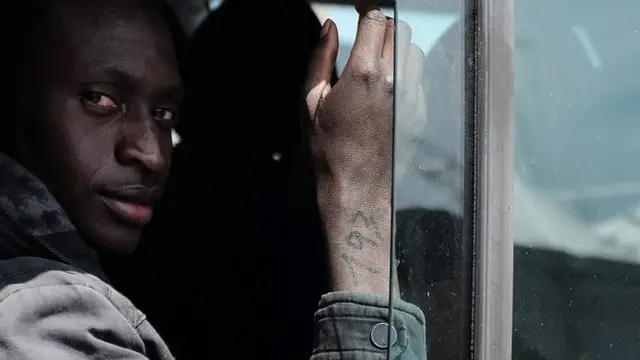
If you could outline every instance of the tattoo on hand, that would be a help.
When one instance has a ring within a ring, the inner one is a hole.
[[[375,236],[377,240],[382,240],[382,237],[378,226],[376,222],[373,218],[372,216],[367,216],[361,211],[357,211],[352,218],[352,224],[356,224],[360,219],[364,224],[364,226],[368,229],[373,231]]]
[[[358,287],[359,283],[357,273],[355,267],[366,270],[372,274],[379,274],[380,270],[371,267],[361,263],[353,257],[349,255],[342,253],[341,257],[345,262],[350,269],[354,285]]]
[[[383,239],[378,226],[373,217],[365,215],[363,211],[358,211],[352,216],[351,223],[360,227],[364,227],[364,231],[352,231],[347,235],[345,239],[348,246],[358,251],[364,250],[365,244],[375,248],[380,248],[380,243]],[[359,282],[357,268],[366,270],[371,274],[380,274],[381,270],[369,266],[358,260],[354,257],[345,253],[340,256],[345,262],[351,273],[354,285],[358,286]],[[368,236],[363,235],[363,232],[368,233],[372,233]],[[362,225],[358,225],[361,221]],[[376,240],[372,239],[373,236]]]
[[[355,249],[359,250],[363,249],[365,242],[369,244],[374,247],[379,247],[379,243],[367,237],[366,237],[357,231],[353,231],[347,236],[346,241],[349,246]]]

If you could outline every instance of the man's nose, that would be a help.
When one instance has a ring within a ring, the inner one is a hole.
[[[154,126],[152,119],[144,119],[124,124],[123,133],[116,146],[116,158],[121,164],[129,166],[138,166],[149,172],[156,173],[166,172],[168,168],[169,158],[168,151],[165,151],[165,147],[162,140],[162,132]],[[169,151],[172,145],[169,143]]]

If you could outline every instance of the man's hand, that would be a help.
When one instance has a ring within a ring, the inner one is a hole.
[[[323,25],[321,41],[312,58],[305,91],[309,122],[305,124],[308,133],[317,181],[318,201],[328,242],[329,256],[334,290],[342,290],[387,293],[389,288],[391,208],[392,145],[394,74],[394,39],[396,30],[393,20],[387,19],[379,9],[361,2],[358,7],[360,15],[355,43],[343,74],[335,86],[331,87],[331,78],[338,49],[338,36],[335,24],[329,20]],[[419,54],[421,69],[422,53],[410,42],[411,30],[405,23],[397,26],[398,49],[401,54]],[[416,76],[408,73],[411,56],[406,56],[407,61],[399,58],[398,69],[401,77]],[[420,97],[419,83],[414,89],[400,89],[408,99]]]

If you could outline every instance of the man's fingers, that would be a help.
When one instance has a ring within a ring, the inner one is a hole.
[[[339,44],[337,29],[335,25],[331,20],[327,20],[323,26],[321,33],[321,40],[311,56],[310,63],[307,73],[307,77],[304,89],[305,98],[310,117],[313,120],[318,106],[322,98],[329,92]]]
[[[397,66],[395,69],[398,73],[396,77],[400,79],[405,75],[409,49],[411,42],[411,27],[405,22],[401,21],[397,22],[397,27],[394,19],[388,19],[387,26],[385,33],[384,43],[382,53],[383,62],[385,67],[389,71],[393,71],[395,60]],[[394,45],[397,40],[397,46]]]
[[[377,1],[373,0],[356,0],[356,4],[355,7],[361,18],[365,15],[370,11],[375,10],[379,10],[379,6],[377,5]]]
[[[305,94],[322,82],[326,82],[330,84],[335,62],[337,56],[339,43],[337,29],[332,20],[328,19],[324,24],[321,30],[319,43],[311,55],[307,73],[307,77],[304,90]]]
[[[378,61],[381,57],[386,27],[387,20],[385,16],[379,8],[369,2],[361,2],[357,7],[360,15],[358,25],[355,42],[351,54],[350,61]]]
[[[394,44],[395,42],[395,31],[396,33],[395,25],[395,21],[389,17],[387,20],[383,42],[382,51],[381,55],[385,69],[393,71],[393,67],[395,48]]]

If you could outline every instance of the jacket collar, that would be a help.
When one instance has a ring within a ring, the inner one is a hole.
[[[65,212],[43,183],[27,170],[16,162],[4,154],[0,153],[0,260],[26,256],[36,256],[66,263],[88,272],[106,281],[107,278],[100,266],[97,252],[88,245],[80,236]]]

